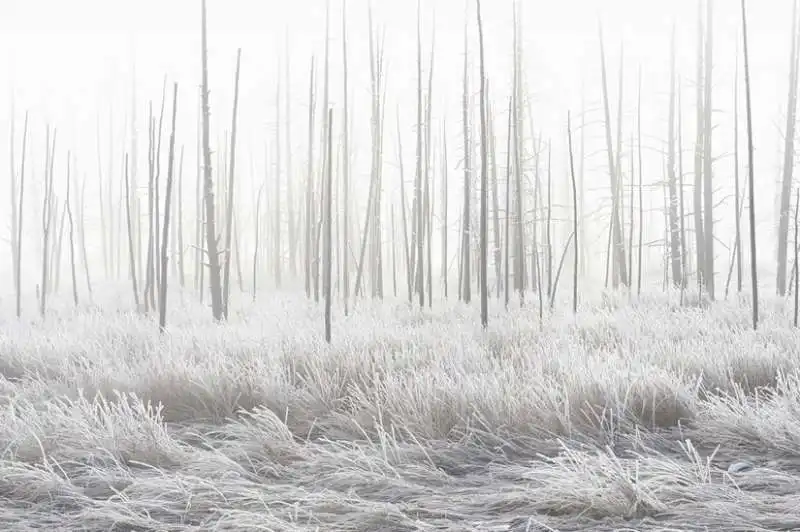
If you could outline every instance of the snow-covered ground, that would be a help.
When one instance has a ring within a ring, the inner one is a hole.
[[[480,330],[477,306],[450,305],[421,311],[401,303],[359,303],[351,316],[335,315],[333,345],[321,341],[322,311],[302,296],[264,296],[256,303],[240,302],[229,324],[213,326],[209,310],[186,296],[173,302],[168,335],[160,336],[152,318],[116,310],[109,303],[72,312],[63,301],[44,321],[11,319],[11,301],[4,299],[0,328],[0,524],[3,530],[307,530],[395,531],[410,530],[787,530],[800,528],[800,334],[791,327],[791,307],[778,300],[762,304],[763,323],[753,333],[747,300],[679,308],[676,295],[610,298],[581,310],[576,318],[564,310],[539,320],[538,305],[506,312],[495,301],[489,331]]]

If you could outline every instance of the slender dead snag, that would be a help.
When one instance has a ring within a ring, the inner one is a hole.
[[[52,146],[50,140],[50,129],[48,125],[46,133],[46,137],[45,180],[42,214],[43,237],[42,248],[43,254],[39,309],[41,317],[45,318],[48,289],[51,225],[53,217],[54,202],[53,199],[53,163],[55,156],[55,150],[57,134],[56,130],[53,131],[52,140]]]
[[[185,288],[185,273],[184,252],[183,209],[183,174],[184,148],[182,144],[180,154],[178,177],[177,204],[178,208],[177,217],[177,243],[178,257],[177,255],[179,281],[181,289]]]
[[[681,261],[680,232],[678,213],[678,206],[675,143],[675,90],[676,86],[675,47],[675,26],[673,22],[671,42],[670,65],[670,93],[668,127],[668,142],[667,165],[669,196],[670,259],[671,258],[672,277],[675,288],[680,288],[683,283],[683,274]],[[639,122],[641,119],[641,113],[639,109]]]
[[[442,258],[442,279],[443,295],[444,299],[448,299],[448,228],[448,172],[447,139],[446,126],[443,122],[442,131],[442,192],[441,217],[442,221],[441,234]]]
[[[410,245],[409,240],[405,186],[405,176],[403,158],[402,137],[399,125],[399,112],[398,110],[397,130],[399,175],[400,185],[401,220],[403,227],[404,251],[406,270],[406,277],[408,293],[408,301],[410,305],[413,301],[413,271]]]
[[[423,182],[423,125],[423,94],[421,30],[421,1],[417,0],[417,102],[416,133],[416,164],[414,198],[413,210],[414,216],[414,229],[412,235],[416,247],[415,252],[416,259],[414,263],[415,271],[415,287],[419,300],[420,307],[424,307],[424,260],[423,256],[424,244],[424,209],[422,192]]]
[[[152,268],[154,273],[153,277],[155,282],[151,284],[150,297],[150,305],[153,310],[157,310],[157,303],[156,296],[160,289],[161,277],[159,265],[161,260],[159,243],[160,219],[161,219],[160,210],[161,155],[164,111],[165,110],[167,93],[167,79],[165,75],[163,82],[162,89],[162,99],[158,123],[158,133],[154,156],[155,167],[154,184],[154,199],[153,204],[154,208],[152,241],[153,253],[153,257]]]
[[[431,172],[433,146],[431,141],[432,127],[432,103],[435,48],[435,29],[432,32],[428,76],[428,85],[426,99],[425,123],[424,127],[425,135],[425,159],[424,178],[425,182],[424,199],[424,222],[425,228],[423,232],[426,240],[425,245],[427,252],[426,262],[427,274],[427,288],[428,306],[432,308],[432,224],[433,218],[432,207],[433,203],[432,196],[435,176]],[[435,28],[434,20],[432,28]]]
[[[617,265],[619,276],[619,280],[623,285],[628,286],[628,274],[625,261],[625,253],[620,218],[619,191],[619,174],[615,161],[612,143],[610,114],[604,44],[602,25],[599,28],[600,36],[601,72],[602,76],[603,100],[605,119],[605,125],[606,143],[612,200],[612,214],[610,231],[611,263]],[[616,276],[613,281],[616,282]]]
[[[163,334],[166,329],[167,291],[168,282],[167,277],[168,258],[169,230],[171,210],[174,167],[175,137],[177,109],[177,100],[178,84],[174,82],[173,89],[172,123],[169,146],[167,177],[165,196],[163,231],[161,246],[160,264],[161,272],[161,283],[159,286],[159,329]]]
[[[150,296],[152,287],[154,283],[154,234],[155,226],[154,219],[155,209],[154,202],[155,156],[154,123],[152,107],[152,101],[149,105],[148,134],[148,222],[147,251],[145,265],[145,281],[143,297],[146,312],[149,312],[153,307]]]
[[[223,316],[227,321],[228,317],[230,295],[230,272],[232,241],[232,233],[234,206],[234,194],[235,160],[237,133],[238,105],[239,101],[239,88],[241,53],[241,48],[238,48],[237,55],[235,82],[230,149],[230,157],[228,183],[227,220],[226,224],[225,257],[223,277]],[[279,210],[279,200],[276,204],[276,210]],[[274,260],[279,264],[279,259],[277,255]],[[279,232],[279,227],[276,227],[276,236]]]
[[[776,287],[779,296],[784,296],[786,289],[786,279],[788,236],[788,231],[795,150],[794,149],[797,99],[798,55],[798,1],[794,0],[793,4],[791,45],[790,54],[789,85],[787,111],[787,121],[784,139],[784,148],[783,171],[781,186],[778,236],[777,275]]]
[[[740,82],[739,71],[739,60],[738,43],[737,41],[736,51],[734,93],[734,173],[735,195],[735,246],[736,250],[735,257],[737,277],[737,293],[741,293],[743,280],[742,269],[741,219],[742,203],[740,192],[740,180],[739,131],[739,86]]]
[[[470,135],[469,106],[468,51],[468,40],[467,25],[465,21],[464,36],[463,88],[462,111],[464,154],[464,181],[462,223],[461,255],[462,269],[460,292],[460,299],[467,303],[471,302],[471,255],[470,251],[471,245],[471,208],[470,204],[472,172],[471,163],[471,152],[472,148]]]
[[[325,339],[327,343],[331,344],[331,321],[332,299],[332,180],[332,137],[331,133],[332,127],[333,113],[332,109],[328,109],[326,122],[328,126],[327,131],[327,159],[329,163],[326,168],[324,212],[324,240],[323,253],[324,269],[323,273],[324,277],[323,283],[325,302]]]
[[[15,108],[13,98],[12,98],[9,155],[10,163],[10,181],[11,225],[11,237],[10,241],[11,249],[12,271],[15,294],[20,294],[19,273],[19,253],[18,224],[20,216],[21,207],[18,201],[16,174],[15,151],[15,142],[16,138],[15,125]],[[21,317],[19,308],[17,311],[17,318]]]
[[[798,246],[798,235],[800,227],[799,217],[800,213],[800,187],[796,191],[794,227],[794,284],[795,288],[794,293],[794,309],[793,324],[796,329],[798,325],[798,317],[800,298],[800,289],[798,289],[798,284],[800,281],[800,264],[798,264],[798,260],[800,257],[800,249]]]
[[[286,191],[288,222],[289,252],[289,257],[290,267],[292,275],[296,275],[297,271],[297,234],[295,213],[294,192],[294,176],[292,170],[292,156],[291,101],[290,95],[292,90],[290,72],[290,56],[289,35],[288,30],[286,34],[285,59],[285,113],[286,163],[287,187]]]
[[[644,209],[643,208],[643,171],[641,113],[641,67],[639,70],[639,84],[637,114],[637,138],[638,172],[638,207],[639,221],[637,269],[637,296],[641,297],[643,258]],[[633,175],[630,179],[633,180]]]
[[[282,279],[282,261],[283,255],[281,237],[281,200],[275,201],[274,216],[275,227],[273,232],[274,256],[273,262],[275,286],[277,289],[281,289]],[[275,139],[275,180],[274,178],[275,191],[274,196],[279,199],[281,196],[281,172],[282,168],[281,163],[281,117],[280,115],[281,103],[280,99],[281,89],[280,79],[278,79],[276,91],[276,98],[275,102],[276,110]],[[287,183],[289,179],[287,176]]]
[[[68,150],[67,159],[66,194],[65,206],[68,218],[69,228],[70,265],[73,301],[76,308],[79,304],[79,299],[77,285],[77,279],[75,261],[74,221],[71,203],[71,168],[71,155]]]
[[[545,231],[547,287],[546,294],[549,299],[552,296],[553,288],[553,272],[552,225],[552,173],[551,168],[552,142],[548,140],[547,183],[547,197],[546,218]]]
[[[578,295],[579,256],[580,254],[579,235],[578,231],[579,207],[576,177],[575,173],[571,123],[571,116],[568,111],[567,122],[568,144],[569,154],[570,170],[573,198],[573,233],[575,241],[574,246],[573,283],[573,314],[577,313]]]
[[[108,256],[107,243],[105,207],[103,197],[103,181],[104,183],[101,154],[101,147],[100,116],[98,112],[96,123],[97,158],[98,174],[99,197],[101,233],[101,247],[103,260],[104,272],[107,280],[109,275]]]
[[[16,262],[14,271],[15,275],[16,297],[16,314],[17,318],[21,317],[21,300],[22,270],[21,266],[23,225],[25,178],[25,167],[27,147],[28,127],[28,112],[26,112],[23,133],[20,173],[17,217],[16,231],[16,254],[15,258]]]
[[[574,233],[571,233],[568,238],[562,251],[553,285],[553,291],[549,298],[549,307],[551,311],[554,307],[557,289],[565,261],[571,242],[575,235]],[[540,306],[542,297],[540,289]]]
[[[751,272],[753,307],[753,327],[757,330],[759,317],[758,310],[758,287],[757,264],[757,249],[755,214],[754,156],[752,122],[751,94],[748,47],[746,8],[746,0],[741,0],[741,8],[743,39],[746,98],[747,128],[748,139],[749,207],[751,266]]]
[[[346,22],[347,10],[347,4],[344,0],[342,10],[342,33],[343,83],[344,104],[343,109],[343,147],[342,182],[343,197],[342,244],[342,294],[345,316],[349,315],[350,278],[349,265],[350,261],[349,246],[349,236],[350,178],[349,116],[348,60],[347,35],[347,26]],[[394,270],[394,243],[393,246],[393,276],[395,275]],[[392,221],[392,233],[394,238],[394,221]]]
[[[396,253],[396,237],[395,214],[395,209],[393,204],[390,211],[391,233],[390,237],[391,245],[391,266],[392,272],[393,294],[396,299],[397,296],[397,276]]]
[[[703,57],[703,39],[702,2],[698,2],[697,56],[696,83],[696,118],[697,126],[694,157],[694,178],[693,199],[696,251],[696,267],[698,288],[701,293],[705,285],[704,277],[706,268],[705,249],[706,251],[703,217],[703,169],[704,139],[703,86],[704,82]]]
[[[315,104],[315,73],[314,64],[315,60],[312,55],[310,71],[309,94],[308,139],[308,161],[305,206],[305,254],[304,267],[305,287],[306,295],[310,298],[312,294],[312,251],[315,240],[314,221],[315,217],[314,208],[314,166],[313,162],[314,142]]]
[[[518,3],[514,2],[514,28],[513,35],[514,57],[513,82],[514,105],[513,122],[514,152],[515,198],[515,236],[516,240],[515,261],[515,279],[516,287],[519,292],[520,305],[524,307],[525,289],[525,227],[522,160],[523,154],[523,138],[521,108],[522,110],[522,79],[521,27]],[[537,263],[536,270],[538,279],[540,270]],[[538,260],[534,252],[534,260]]]
[[[500,229],[498,167],[497,162],[496,139],[494,116],[490,107],[488,111],[489,115],[487,121],[488,121],[491,162],[492,162],[491,173],[491,185],[493,220],[493,257],[495,269],[496,285],[496,296],[499,301],[503,288],[502,251],[502,244],[500,234]],[[490,103],[489,87],[487,79],[487,91],[486,100]]]
[[[124,157],[125,161],[125,203],[127,230],[129,249],[129,261],[130,277],[132,281],[132,285],[135,305],[137,310],[140,308],[139,296],[137,282],[136,268],[137,264],[136,259],[136,248],[134,242],[134,229],[132,221],[131,195],[131,191],[129,175],[129,158],[127,152]]]
[[[707,291],[711,300],[715,300],[715,258],[714,254],[713,211],[714,204],[713,193],[713,164],[712,141],[713,126],[712,121],[712,103],[713,31],[713,0],[706,0],[707,11],[706,18],[705,63],[705,74],[704,87],[705,91],[704,116],[704,154],[703,158],[704,168],[704,241],[706,248],[704,252],[705,256],[705,278]]]
[[[480,0],[476,0],[477,17],[479,36],[480,74],[481,78],[480,85],[481,169],[480,242],[480,286],[481,308],[481,323],[484,328],[488,327],[488,282],[487,278],[488,272],[488,175],[487,158],[488,152],[486,98],[486,82],[483,27]]]
[[[259,241],[260,217],[261,199],[265,184],[263,181],[257,193],[255,206],[254,235],[253,261],[252,280],[252,301],[256,302],[258,271]]]
[[[212,303],[212,313],[214,320],[218,322],[224,318],[223,299],[220,270],[217,233],[216,232],[216,218],[211,161],[210,136],[210,114],[208,80],[207,55],[206,4],[206,0],[202,0],[202,31],[201,36],[202,90],[203,123],[202,132],[203,138],[204,180],[206,215],[206,247],[209,270],[209,281]]]
[[[511,199],[511,177],[512,173],[511,158],[513,116],[514,110],[514,93],[509,98],[508,116],[506,160],[506,170],[504,235],[504,274],[505,308],[508,309],[511,291],[510,282],[510,239]]]

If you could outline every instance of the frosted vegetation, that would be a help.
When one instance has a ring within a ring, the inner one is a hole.
[[[57,301],[46,322],[18,322],[4,304],[0,345],[0,497],[0,525],[3,529],[120,530],[728,530],[788,530],[800,527],[796,493],[800,490],[800,386],[797,330],[790,327],[791,311],[781,300],[765,301],[760,329],[752,331],[748,300],[679,307],[677,295],[610,296],[587,305],[575,316],[557,311],[540,321],[537,308],[493,309],[488,332],[476,328],[478,307],[450,304],[433,311],[388,303],[359,303],[350,317],[342,318],[331,346],[319,336],[322,309],[299,296],[277,296],[253,306],[242,300],[230,322],[210,326],[207,309],[177,292],[168,335],[160,335],[153,319],[115,307],[110,293],[97,307],[74,309]]]

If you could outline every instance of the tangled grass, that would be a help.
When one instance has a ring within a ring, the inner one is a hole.
[[[233,530],[307,531],[502,530],[797,530],[800,524],[800,334],[791,327],[781,302],[769,303],[761,329],[750,330],[748,309],[737,303],[716,303],[707,308],[678,307],[672,296],[657,296],[584,308],[578,315],[556,314],[539,319],[537,309],[495,310],[488,331],[479,330],[476,309],[457,305],[422,311],[397,303],[361,304],[350,317],[338,317],[331,347],[320,340],[321,311],[300,297],[276,296],[267,303],[244,305],[228,324],[211,326],[207,310],[193,303],[175,309],[168,334],[161,337],[152,319],[124,311],[58,309],[44,322],[22,322],[0,317],[0,529],[170,531]],[[741,473],[728,473],[728,465],[745,459],[755,466]]]

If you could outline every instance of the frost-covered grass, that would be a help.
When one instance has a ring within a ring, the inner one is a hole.
[[[617,297],[581,311],[577,317],[561,312],[539,321],[537,308],[494,310],[489,331],[480,331],[477,308],[455,305],[420,312],[401,303],[360,304],[350,317],[337,316],[332,347],[320,341],[321,310],[298,296],[264,296],[262,303],[240,305],[229,324],[212,326],[208,310],[196,304],[176,305],[164,339],[151,319],[113,309],[112,303],[75,312],[62,305],[43,323],[0,317],[0,529],[107,530],[388,530],[785,530],[800,529],[800,339],[782,302],[767,303],[761,328],[753,333],[746,302],[679,309],[672,296]],[[755,464],[751,471],[727,473],[728,465],[744,459]]]

